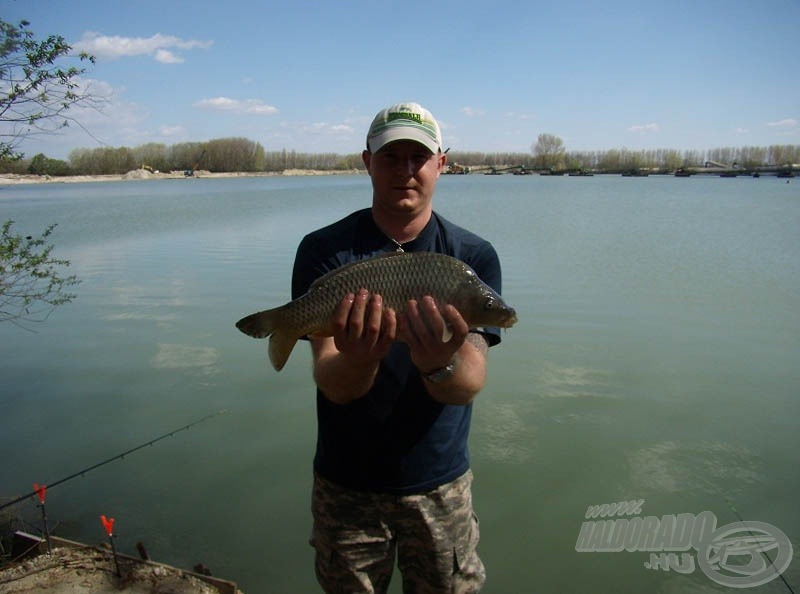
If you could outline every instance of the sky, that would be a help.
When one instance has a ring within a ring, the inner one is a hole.
[[[62,35],[75,51],[87,51],[97,58],[81,77],[81,85],[104,99],[102,110],[72,110],[79,123],[56,135],[30,137],[19,148],[29,157],[41,152],[52,158],[67,158],[71,149],[201,141],[227,137],[244,137],[260,143],[267,150],[349,154],[362,151],[369,122],[380,109],[395,103],[414,100],[431,110],[441,125],[445,147],[458,151],[530,153],[540,133],[560,136],[567,150],[656,149],[701,150],[724,147],[800,144],[800,0],[676,0],[644,1],[510,0],[500,3],[463,1],[301,0],[159,0],[0,0],[0,19],[13,23],[26,19],[39,40],[50,34]]]

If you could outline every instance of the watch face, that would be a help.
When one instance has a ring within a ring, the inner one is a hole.
[[[436,370],[422,376],[431,382],[436,383],[443,381],[453,375],[454,369],[454,364],[452,363],[444,367]]]

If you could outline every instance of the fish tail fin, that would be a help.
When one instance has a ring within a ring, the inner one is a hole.
[[[275,369],[279,371],[283,368],[289,357],[298,339],[296,336],[291,335],[280,328],[270,336],[269,349],[268,349],[270,361]]]
[[[242,318],[236,323],[236,327],[242,332],[254,338],[263,338],[270,337],[268,353],[270,361],[275,369],[280,371],[288,359],[299,337],[294,335],[281,323],[284,307],[279,307],[273,309],[261,311]]]
[[[280,318],[280,307],[274,309],[266,310],[252,314],[241,319],[236,323],[236,327],[242,332],[254,338],[266,338],[276,331]]]

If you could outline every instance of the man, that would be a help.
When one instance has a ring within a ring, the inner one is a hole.
[[[344,296],[333,316],[334,337],[310,337],[317,394],[318,433],[312,503],[314,522],[311,543],[316,549],[316,575],[326,593],[386,592],[393,570],[396,554],[405,593],[479,592],[486,574],[476,551],[479,536],[477,519],[472,510],[468,442],[473,399],[485,384],[488,347],[501,341],[496,327],[470,331],[459,312],[450,304],[439,309],[431,296],[409,302],[403,315],[383,306],[381,296],[362,291]],[[441,217],[431,209],[435,186],[446,162],[439,125],[429,111],[414,102],[387,107],[376,115],[367,135],[367,147],[362,157],[373,186],[372,205],[304,237],[297,251],[292,284],[293,299],[303,294],[316,278],[347,263],[389,251],[434,251],[457,257],[471,266],[482,280],[500,292],[501,274],[498,256],[489,242]],[[451,328],[452,339],[442,342],[445,324]]]

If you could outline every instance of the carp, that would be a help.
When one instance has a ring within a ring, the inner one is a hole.
[[[490,327],[510,328],[517,320],[515,311],[465,263],[451,256],[430,252],[392,252],[347,264],[329,272],[315,281],[304,295],[279,307],[255,313],[241,319],[235,324],[239,330],[254,338],[269,338],[269,358],[274,368],[280,372],[288,359],[298,339],[308,335],[331,336],[333,332],[331,321],[332,314],[345,295],[358,292],[362,288],[382,296],[384,305],[402,314],[409,300],[419,300],[426,295],[433,297],[439,307],[449,304],[453,305],[471,328]]]

